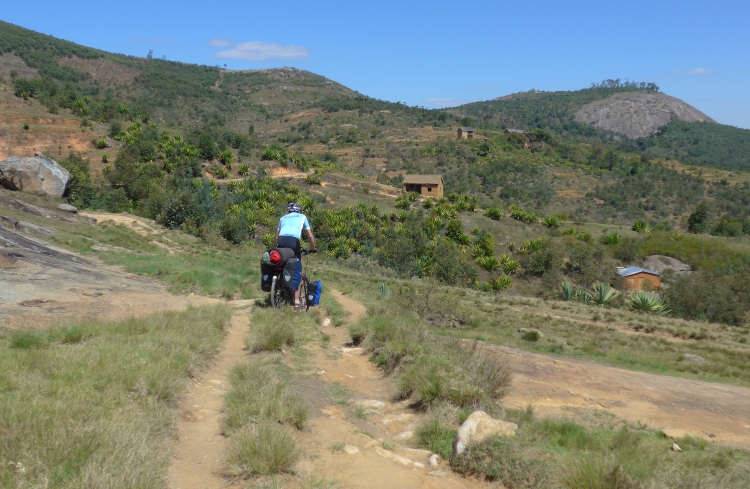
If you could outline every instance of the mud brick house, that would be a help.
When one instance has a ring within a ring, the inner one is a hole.
[[[618,270],[618,274],[624,278],[624,288],[628,290],[660,289],[661,288],[660,275],[658,272],[652,270],[635,267],[630,267]]]
[[[474,135],[474,129],[470,127],[459,127],[457,131],[457,139],[473,139]]]
[[[444,187],[444,183],[441,175],[406,175],[404,178],[404,190],[407,192],[416,192],[423,196],[439,198],[443,196]]]

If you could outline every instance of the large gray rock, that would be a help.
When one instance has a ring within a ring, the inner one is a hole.
[[[66,190],[70,177],[69,172],[53,160],[42,156],[28,158],[12,157],[6,159],[0,163],[0,184],[11,190],[21,191],[41,195],[46,194],[61,197]]]
[[[475,411],[466,419],[459,429],[453,443],[453,448],[452,459],[458,456],[465,451],[467,446],[473,442],[480,442],[492,436],[515,436],[518,428],[517,424],[494,419],[486,413],[482,411]]]
[[[594,102],[583,107],[576,112],[575,117],[576,122],[592,124],[598,128],[626,135],[631,138],[639,138],[655,134],[659,127],[669,123],[673,117],[685,122],[697,122],[701,121],[714,122],[711,118],[681,100],[659,93],[631,92],[622,92],[612,95],[606,99]]]

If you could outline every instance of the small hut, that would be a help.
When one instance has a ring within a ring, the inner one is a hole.
[[[444,187],[444,183],[441,175],[419,175],[414,174],[410,175],[406,175],[403,182],[405,192],[415,192],[426,197],[430,197],[439,198],[443,196]]]
[[[474,135],[474,129],[470,127],[459,127],[457,131],[457,139],[473,139]]]
[[[628,290],[661,289],[660,275],[657,271],[636,267],[627,267],[617,271],[617,273],[624,278],[624,288]]]

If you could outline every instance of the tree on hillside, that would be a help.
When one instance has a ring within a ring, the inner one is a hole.
[[[688,228],[689,232],[697,234],[704,233],[708,228],[709,214],[707,205],[701,202],[693,213],[691,213],[688,219]]]

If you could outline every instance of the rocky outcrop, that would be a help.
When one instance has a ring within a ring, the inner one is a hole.
[[[453,448],[452,459],[458,456],[466,450],[467,445],[473,442],[480,442],[492,436],[515,436],[518,428],[517,424],[494,419],[486,413],[482,411],[475,411],[466,419],[459,429],[453,443]]]
[[[67,187],[70,177],[69,172],[53,160],[42,156],[28,158],[10,157],[0,163],[0,184],[9,189],[42,195],[46,194],[59,197],[63,195]]]
[[[578,110],[575,115],[575,120],[580,123],[589,123],[600,129],[608,130],[634,138],[638,138],[653,135],[659,127],[668,124],[673,116],[684,122],[716,122],[693,107],[678,99],[661,93],[631,92],[621,92],[599,101],[587,105]]]

